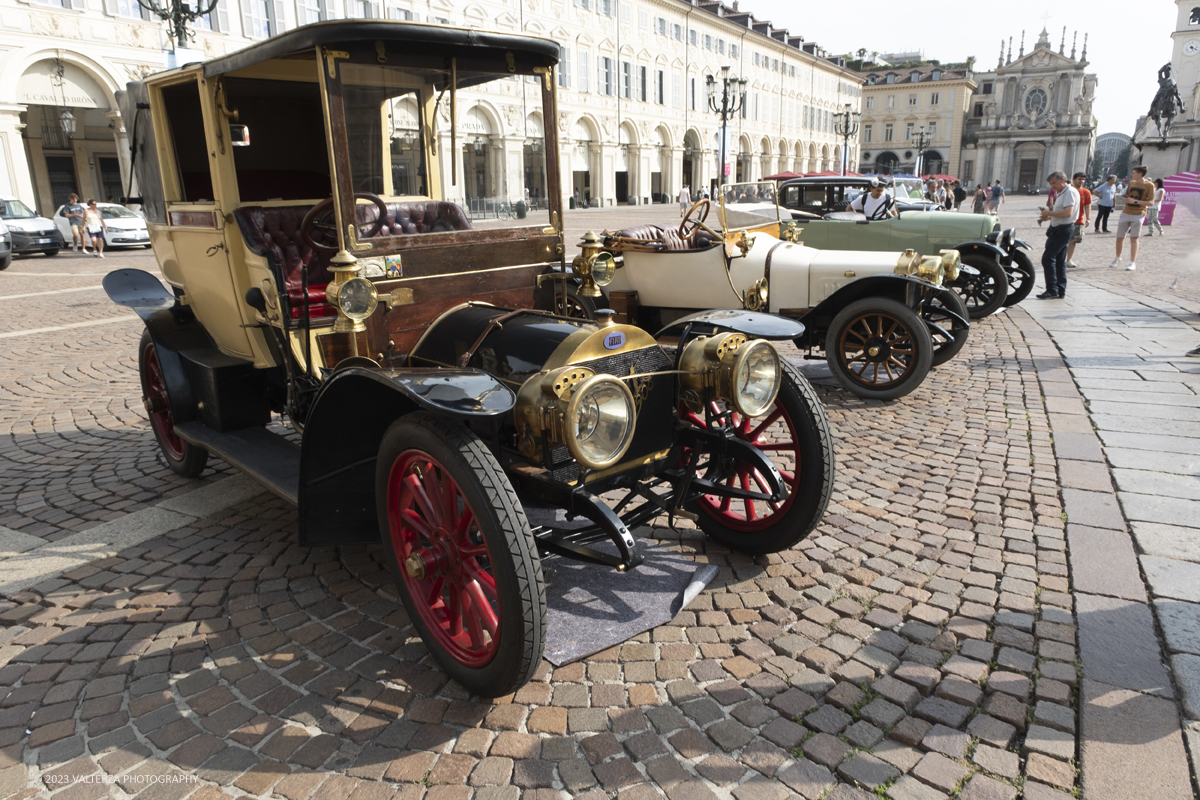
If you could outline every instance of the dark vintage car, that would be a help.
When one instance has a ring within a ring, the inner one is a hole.
[[[557,124],[549,124],[528,174],[544,176],[550,208],[518,223],[469,219],[456,201],[464,192],[458,121],[465,101],[518,94],[546,120],[554,121],[558,43],[540,38],[413,23],[344,20],[301,27],[219,59],[164,72],[129,85],[119,99],[131,129],[142,203],[155,254],[169,289],[146,272],[119,269],[104,279],[110,297],[146,321],[139,357],[145,407],[165,459],[179,474],[196,476],[216,454],[298,506],[300,542],[314,546],[382,542],[412,624],[446,672],[472,692],[495,697],[511,692],[533,676],[543,654],[547,612],[541,558],[564,555],[626,572],[643,561],[632,529],[656,518],[695,520],[708,537],[747,554],[787,549],[812,531],[825,511],[833,485],[833,444],[824,409],[803,377],[779,357],[773,342],[799,336],[802,325],[764,313],[699,312],[664,340],[599,312],[595,321],[566,316],[568,287],[611,269],[611,257],[594,251],[568,271],[564,258]],[[267,425],[280,420],[300,433],[300,447]]]

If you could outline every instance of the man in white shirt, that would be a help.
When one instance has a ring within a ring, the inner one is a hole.
[[[691,204],[690,188],[688,184],[685,183],[681,189],[678,198],[680,205],[680,216],[682,217],[689,208]]]
[[[897,215],[893,199],[884,190],[884,182],[876,178],[871,181],[869,191],[859,195],[847,205],[845,211],[856,211],[864,214],[868,220],[883,220]]]
[[[1053,207],[1040,209],[1039,222],[1049,221],[1046,234],[1047,242],[1042,258],[1046,286],[1046,290],[1037,296],[1038,299],[1061,299],[1065,297],[1066,285],[1066,255],[1080,203],[1079,193],[1069,182],[1064,171],[1054,171],[1046,181],[1056,193]]]

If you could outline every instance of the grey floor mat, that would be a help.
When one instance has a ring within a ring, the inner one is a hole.
[[[640,633],[668,622],[716,575],[716,567],[697,563],[644,539],[638,539],[638,548],[645,556],[645,562],[630,572],[620,573],[613,568],[560,558],[547,561],[543,567],[552,573],[547,590],[548,617],[545,656],[555,667],[570,663],[623,642]],[[606,542],[593,546],[614,554],[615,547]]]

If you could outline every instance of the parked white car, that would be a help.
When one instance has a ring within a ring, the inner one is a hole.
[[[46,256],[55,256],[64,246],[62,236],[56,229],[52,221],[40,216],[17,197],[0,195],[0,218],[8,229],[10,242],[9,263],[12,255],[25,255],[35,253],[42,253]]]
[[[130,247],[139,246],[147,248],[151,246],[144,218],[121,205],[110,203],[96,203],[106,225],[105,240],[105,249],[116,247]],[[72,234],[69,221],[64,212],[65,206],[59,206],[54,215],[54,223],[70,248],[72,240]]]

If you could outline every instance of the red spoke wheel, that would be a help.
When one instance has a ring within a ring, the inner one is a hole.
[[[849,303],[834,319],[827,334],[825,346],[827,360],[834,377],[848,390],[864,398],[881,399],[894,399],[908,394],[920,385],[932,366],[933,342],[925,323],[903,303],[885,298],[871,297]]]
[[[827,507],[833,484],[834,456],[832,437],[824,407],[804,377],[784,360],[782,385],[775,403],[762,416],[748,420],[734,412],[731,422],[735,436],[754,445],[772,460],[788,488],[788,496],[779,502],[772,502],[707,495],[699,497],[690,507],[699,514],[698,524],[708,536],[734,549],[755,555],[786,550],[808,535],[817,526]],[[769,485],[759,471],[742,462],[728,463],[704,455],[697,467],[698,476],[736,488],[769,495]],[[683,408],[682,418],[699,427],[707,427],[705,417]],[[714,411],[723,410],[724,406],[714,406]],[[685,461],[691,453],[683,452]]]
[[[474,694],[492,697],[508,694],[529,680],[540,662],[545,642],[545,589],[536,544],[522,508],[505,474],[483,443],[462,425],[424,413],[413,413],[394,422],[383,437],[376,468],[377,509],[384,541],[403,602],[424,642],[446,672]]]
[[[139,347],[139,367],[144,405],[147,411],[155,437],[170,468],[177,473],[186,477],[197,477],[207,464],[208,451],[185,442],[175,431],[166,379],[157,349],[148,332],[144,331]]]

